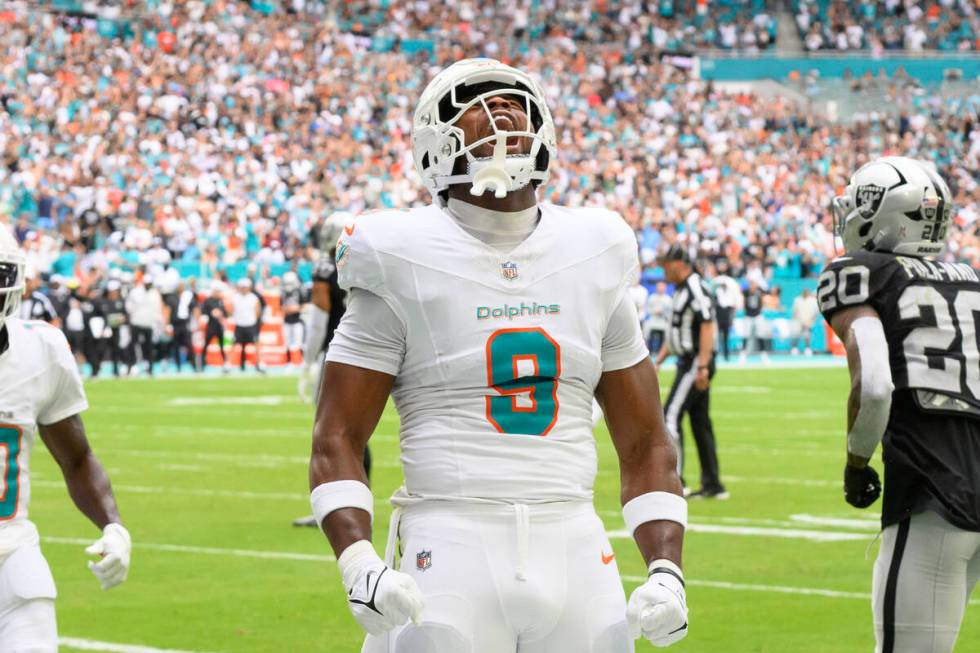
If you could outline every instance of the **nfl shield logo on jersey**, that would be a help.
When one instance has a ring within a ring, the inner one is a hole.
[[[431,556],[431,551],[427,551],[423,550],[417,554],[416,558],[417,568],[420,571],[424,571],[430,568],[432,563]]]
[[[504,278],[508,280],[512,280],[518,278],[518,271],[516,263],[509,261],[501,264],[501,271]]]

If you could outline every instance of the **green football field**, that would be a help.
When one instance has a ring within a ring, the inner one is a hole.
[[[313,409],[297,400],[294,378],[215,378],[103,381],[87,385],[92,408],[84,415],[95,451],[108,469],[135,548],[128,582],[104,594],[85,566],[84,548],[98,533],[72,506],[56,466],[42,444],[34,451],[32,516],[38,525],[59,588],[58,615],[63,649],[151,653],[157,649],[202,652],[358,652],[362,634],[347,609],[329,546],[318,530],[290,527],[290,520],[308,512],[307,467]],[[670,650],[693,652],[868,652],[874,648],[868,595],[874,557],[877,513],[852,509],[842,498],[844,400],[848,384],[844,368],[812,369],[721,370],[714,383],[713,408],[723,475],[733,497],[727,502],[693,502],[684,553],[691,627],[688,639]],[[386,499],[400,483],[396,414],[390,406],[371,442],[375,456],[376,546],[383,549],[389,508]],[[600,470],[595,493],[598,509],[610,532],[621,531],[617,463],[607,432],[597,430]],[[628,593],[645,571],[633,542],[619,535],[612,539]],[[969,607],[957,650],[980,651],[980,611]],[[697,478],[693,455],[687,477]],[[654,650],[643,642],[637,650]]]

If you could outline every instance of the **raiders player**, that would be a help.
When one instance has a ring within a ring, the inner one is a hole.
[[[686,636],[688,624],[681,555],[687,508],[676,471],[676,456],[663,422],[656,376],[629,291],[639,268],[635,235],[619,215],[600,209],[576,209],[537,203],[536,188],[546,183],[549,163],[556,158],[554,126],[539,85],[525,73],[488,58],[459,61],[437,75],[424,90],[413,120],[413,160],[435,203],[423,208],[367,214],[347,226],[338,243],[339,283],[351,292],[346,314],[330,345],[317,412],[310,472],[312,508],[333,547],[355,619],[369,632],[363,651],[458,653],[628,652],[638,636],[664,647]],[[592,397],[601,402],[620,461],[624,519],[648,567],[649,578],[626,599],[610,545],[592,504],[597,462],[592,430]],[[391,392],[401,417],[400,441],[406,485],[396,493],[387,560],[380,559],[371,543],[374,497],[365,483],[359,457],[377,424]],[[401,565],[394,566],[396,533],[400,537]]]
[[[130,536],[121,523],[107,475],[89,447],[79,413],[88,407],[75,362],[62,332],[45,322],[15,319],[24,288],[24,256],[10,232],[0,224],[0,469],[3,475],[0,479],[0,652],[54,653],[58,648],[54,602],[56,591],[49,567],[40,550],[38,530],[28,518],[30,494],[29,462],[38,434],[62,469],[69,492],[79,510],[104,532],[101,538],[85,551],[102,559],[88,565],[105,590],[126,580],[130,558]]]
[[[310,239],[315,242],[320,252],[313,268],[309,315],[303,352],[304,366],[298,381],[298,392],[303,401],[314,401],[313,394],[318,384],[322,365],[322,354],[342,316],[346,293],[341,290],[336,279],[335,246],[344,226],[351,216],[345,212],[336,212],[315,228]]]
[[[952,651],[967,601],[980,573],[980,357],[976,323],[980,315],[980,282],[972,267],[933,260],[945,247],[952,209],[949,187],[929,165],[908,158],[888,157],[867,164],[854,174],[843,196],[835,198],[833,208],[846,253],[829,264],[819,279],[818,298],[823,314],[846,346],[852,387],[848,402],[847,462],[844,473],[846,501],[859,508],[869,507],[882,492],[878,475],[869,462],[878,444],[882,441],[885,478],[881,546],[873,574],[873,612],[878,652],[935,653]]]

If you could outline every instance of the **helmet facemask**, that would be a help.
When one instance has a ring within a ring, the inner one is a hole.
[[[20,306],[25,287],[25,264],[23,258],[7,257],[7,260],[0,260],[0,328],[2,328],[7,318],[16,314]]]
[[[449,184],[472,181],[471,194],[478,196],[492,189],[496,198],[503,198],[508,193],[519,189],[534,181],[531,174],[538,166],[538,156],[543,156],[542,167],[547,168],[548,152],[540,132],[542,126],[541,111],[533,95],[521,85],[508,86],[501,83],[487,82],[470,87],[456,86],[439,102],[439,118],[448,128],[450,140],[443,148],[452,147],[451,154],[455,159],[453,175],[444,181]],[[512,130],[499,129],[487,102],[490,98],[499,96],[518,98],[522,103],[527,123]],[[466,144],[463,130],[455,125],[473,106],[481,106],[494,133]],[[508,154],[508,140],[518,138],[531,139],[531,147],[528,153]],[[493,144],[492,156],[476,156],[474,152],[487,144]]]

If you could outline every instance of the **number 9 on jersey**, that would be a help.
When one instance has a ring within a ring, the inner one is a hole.
[[[498,394],[486,396],[486,417],[499,433],[545,436],[556,423],[559,403],[557,395],[558,381],[561,372],[560,345],[541,327],[497,330],[489,336],[486,347],[488,385]]]

